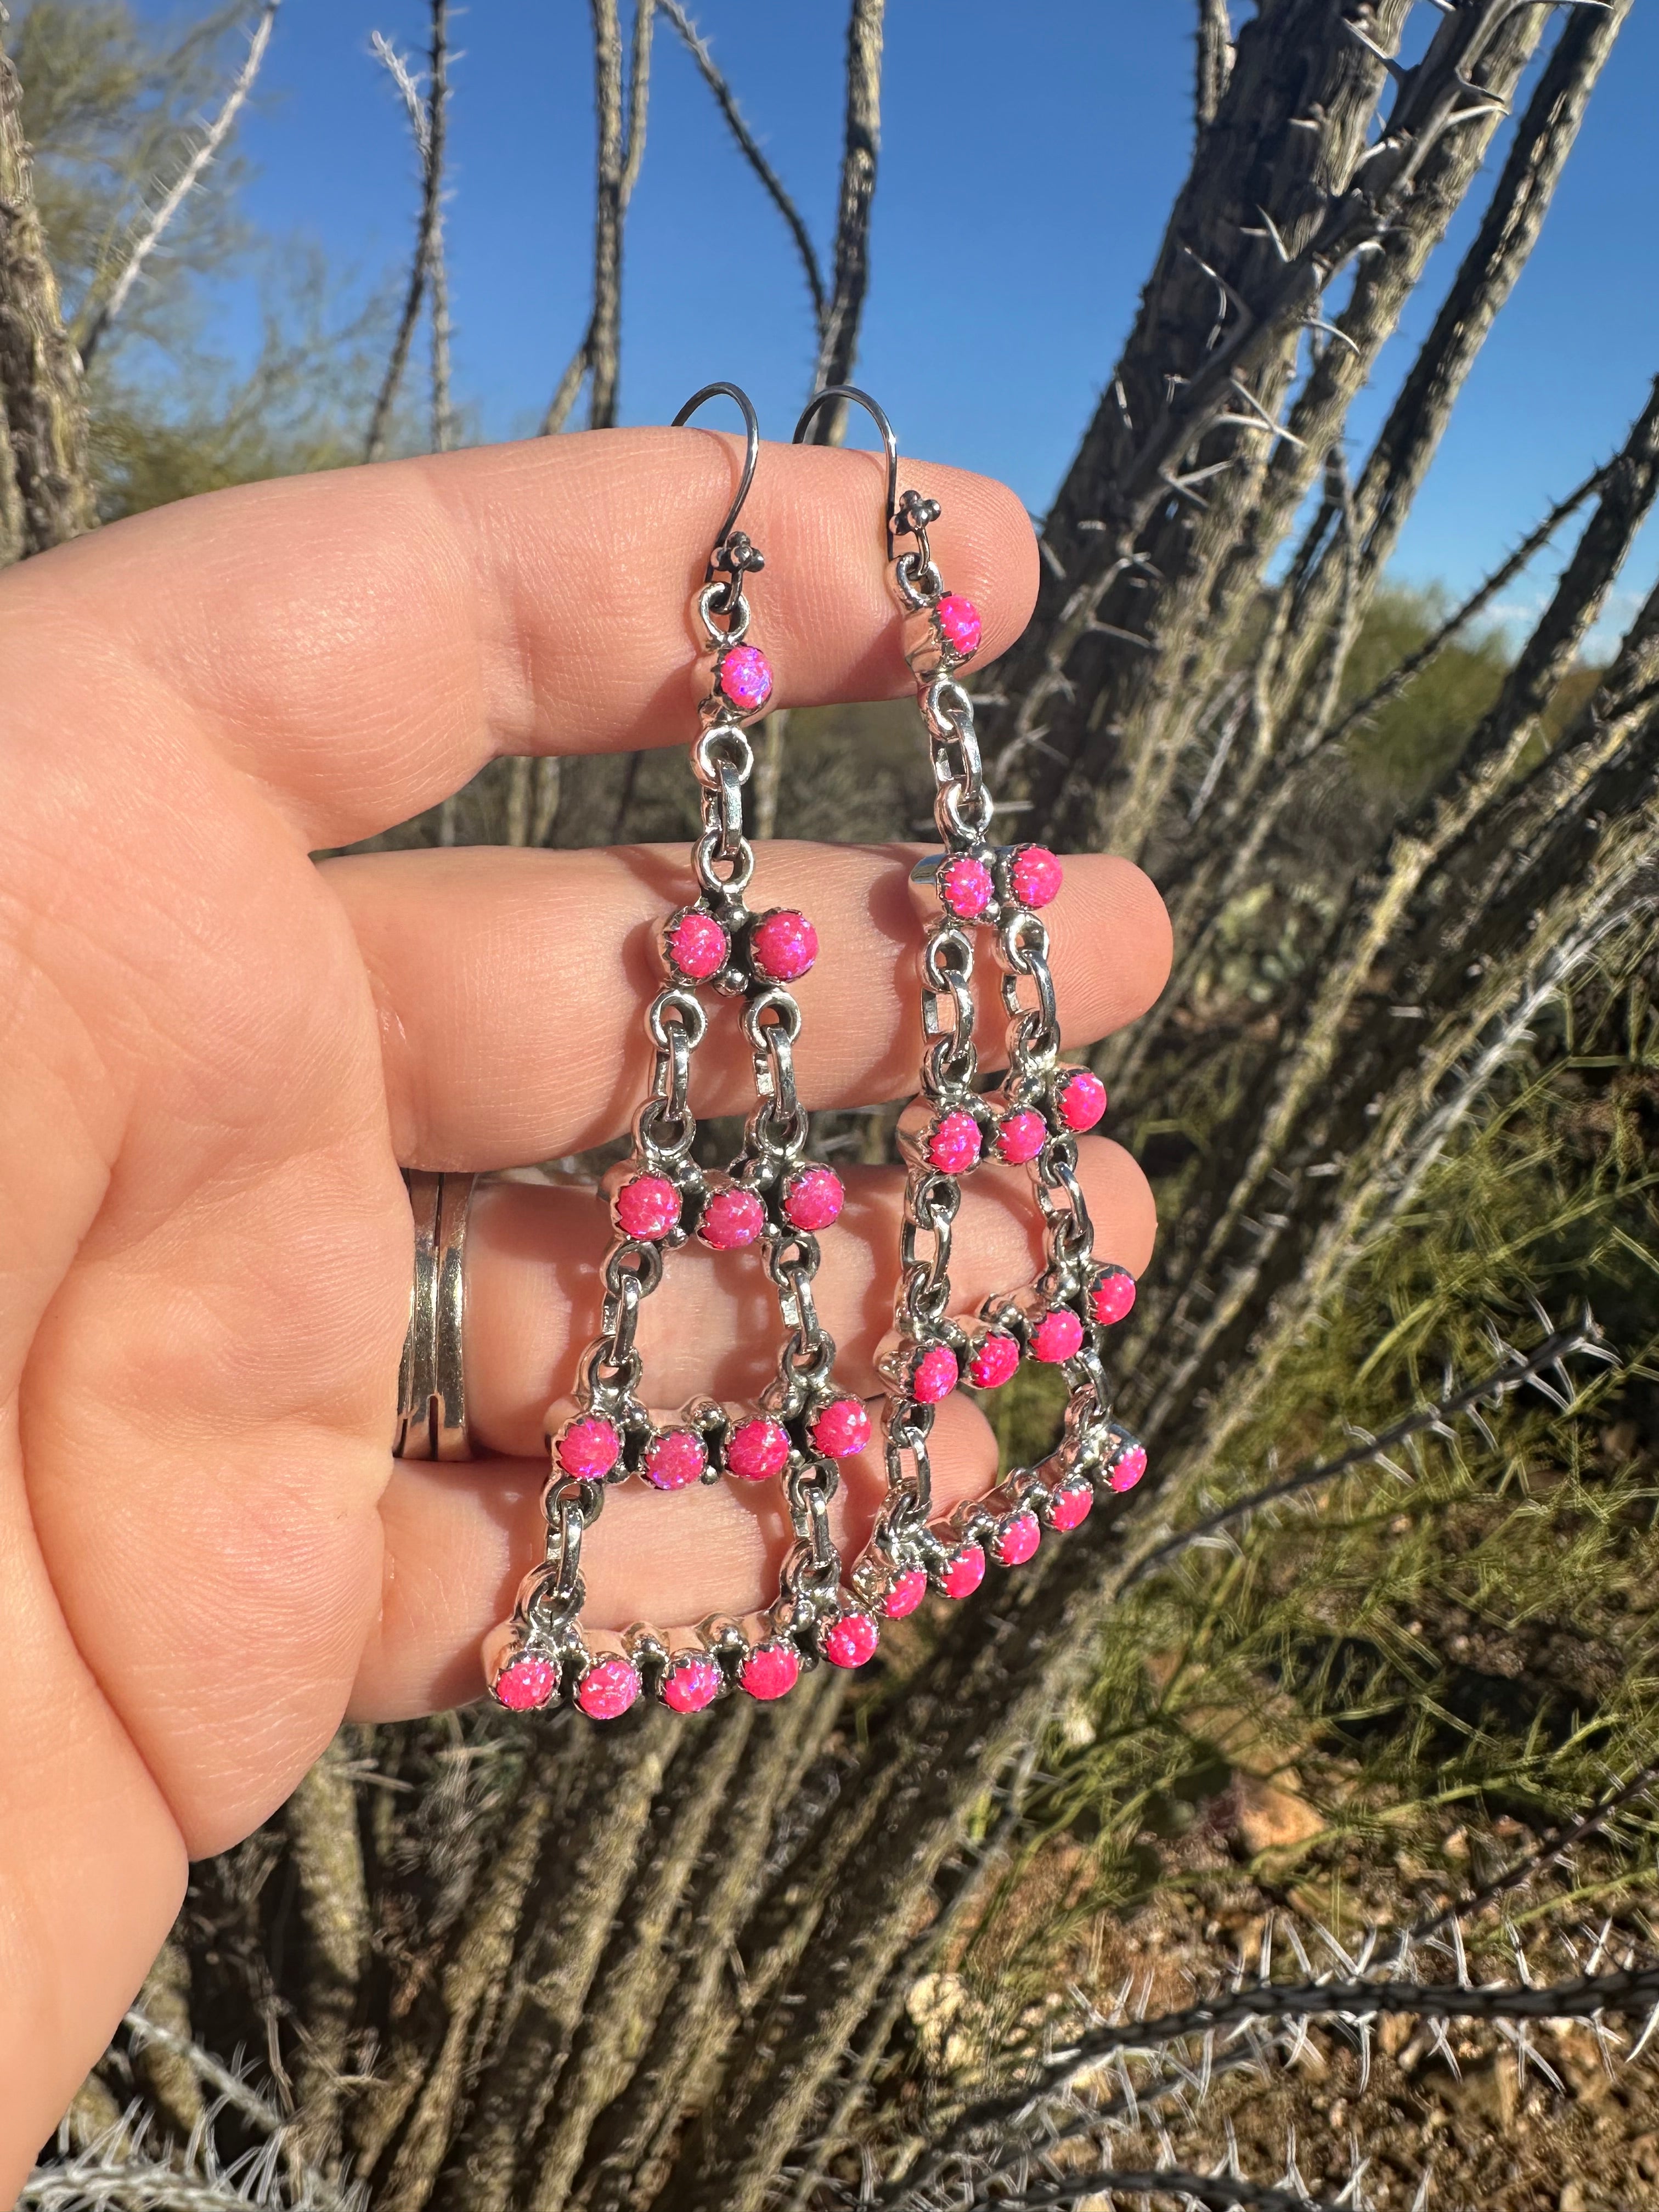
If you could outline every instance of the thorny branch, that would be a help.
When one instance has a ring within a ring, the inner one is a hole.
[[[625,108],[621,32],[617,0],[592,0],[597,131],[593,264],[589,321],[561,378],[541,425],[542,435],[556,434],[563,428],[586,378],[590,378],[589,428],[611,427],[615,422],[619,370],[623,238],[627,210],[642,164],[647,117],[651,54],[658,0],[636,0]]]
[[[934,2147],[933,2157],[1027,2121],[1038,2106],[1068,2094],[1079,2077],[1118,2054],[1152,2049],[1191,2037],[1243,2031],[1256,2021],[1290,2017],[1302,2021],[1328,2017],[1358,2026],[1381,2014],[1409,2014],[1438,2021],[1539,2021],[1596,2019],[1606,2014],[1644,2014],[1659,2003],[1659,1963],[1549,1984],[1427,1984],[1402,1978],[1247,1984],[1175,2012],[1146,2018],[1127,2018],[1091,2029],[1048,2061],[1036,2081],[969,2106],[951,2125],[946,2142]]]
[[[1112,2167],[1070,2174],[1056,2180],[1029,2185],[994,2198],[975,2196],[965,2203],[963,2212],[977,2212],[980,2206],[994,2207],[996,2212],[1047,2212],[1047,2208],[1070,2207],[1084,2197],[1110,2197],[1117,2193],[1139,2199],[1143,2207],[1149,2197],[1172,2197],[1183,2208],[1201,2207],[1204,2212],[1340,2212],[1334,2200],[1313,2197],[1302,2191],[1172,2167],[1135,2170]]]
[[[22,87],[3,44],[4,21],[0,18],[0,566],[57,545],[92,527],[97,519],[88,461],[88,433],[81,362],[64,328],[57,278],[46,250],[33,186],[32,162],[22,128]]]
[[[1417,648],[1403,658],[1372,690],[1353,702],[1330,727],[1325,740],[1328,745],[1338,744],[1349,731],[1369,719],[1395,699],[1526,568],[1558,531],[1603,485],[1607,467],[1597,467],[1547,512],[1507,557]]]
[[[885,0],[853,0],[847,30],[843,150],[830,295],[821,312],[814,389],[845,381],[852,375],[869,273],[869,232],[878,156],[881,79]],[[819,410],[809,434],[812,442],[839,443],[846,410],[837,404]]]
[[[180,173],[140,233],[112,288],[93,313],[78,343],[83,368],[89,363],[110,326],[119,315],[145,264],[182,206],[227,139],[258,77],[270,40],[281,0],[264,0],[246,59],[216,116],[210,124]]]
[[[1608,1790],[1577,1820],[1541,1838],[1534,1849],[1505,1869],[1413,1925],[1401,1939],[1405,1948],[1426,1941],[1442,1929],[1527,1883],[1531,1878],[1596,1834],[1612,1816],[1650,1790],[1659,1778],[1659,1759],[1643,1765],[1626,1780]]]
[[[1229,0],[1199,0],[1199,21],[1195,38],[1196,53],[1194,111],[1196,123],[1200,131],[1214,118],[1228,82],[1234,59]]]
[[[449,441],[447,284],[442,265],[441,223],[447,80],[448,0],[432,0],[428,86],[423,95],[406,62],[379,31],[372,34],[373,51],[392,77],[404,103],[421,169],[422,191],[417,233],[397,334],[372,413],[365,445],[365,460],[374,462],[384,453],[392,410],[403,379],[422,303],[429,288],[432,293],[433,367],[433,449],[445,450]]]
[[[763,152],[743,114],[726,80],[715,64],[708,46],[680,0],[658,0],[659,5],[690,52],[738,147],[781,215],[796,246],[811,297],[815,325],[822,330],[826,311],[826,289],[815,246],[797,207]]]
[[[1394,1452],[1414,1437],[1427,1433],[1450,1435],[1454,1420],[1500,1401],[1528,1383],[1534,1383],[1577,1353],[1607,1358],[1599,1331],[1587,1314],[1578,1323],[1554,1331],[1526,1353],[1510,1352],[1500,1367],[1412,1413],[1376,1437],[1362,1437],[1347,1452],[1295,1471],[1280,1480],[1227,1504],[1187,1529],[1158,1542],[1130,1565],[1118,1587],[1126,1591],[1169,1565],[1173,1559],[1263,1510],[1335,1480],[1361,1467],[1387,1462]]]

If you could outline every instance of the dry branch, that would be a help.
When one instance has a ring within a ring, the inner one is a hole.
[[[1192,1526],[1154,1544],[1133,1561],[1116,1584],[1120,1594],[1168,1566],[1176,1558],[1262,1510],[1328,1485],[1363,1467],[1386,1462],[1399,1448],[1421,1434],[1453,1434],[1451,1425],[1460,1416],[1498,1401],[1580,1352],[1601,1350],[1600,1334],[1587,1316],[1582,1322],[1553,1332],[1528,1352],[1508,1354],[1501,1364],[1475,1382],[1449,1391],[1438,1400],[1418,1408],[1376,1437],[1363,1437],[1348,1450],[1328,1461],[1316,1462],[1218,1509]]]
[[[1571,9],[1527,106],[1480,225],[1407,374],[1363,470],[1357,496],[1364,536],[1361,560],[1363,599],[1369,603],[1481,346],[1533,251],[1584,116],[1589,98],[1629,11],[1632,0],[1608,0],[1607,5]],[[1322,566],[1304,587],[1306,631],[1316,635],[1335,590],[1334,577]],[[1293,684],[1297,672],[1293,659],[1280,682]]]
[[[248,53],[222,106],[174,183],[138,234],[114,283],[90,315],[79,342],[82,367],[88,365],[112,324],[118,317],[148,258],[227,139],[259,72],[270,41],[280,0],[265,0],[251,38]]]
[[[447,295],[441,243],[444,143],[447,102],[447,0],[431,0],[429,68],[427,90],[423,94],[406,62],[379,32],[372,34],[373,51],[391,76],[403,101],[421,169],[422,193],[416,242],[393,346],[372,413],[365,443],[365,460],[373,462],[382,456],[423,301],[431,289],[433,351],[433,448],[444,451],[450,441]]]
[[[853,0],[847,29],[843,149],[830,295],[821,311],[813,388],[846,382],[852,375],[869,275],[869,232],[879,147],[880,97],[885,0]],[[820,409],[809,434],[811,442],[838,444],[844,431],[844,405]]]
[[[585,380],[590,379],[589,428],[611,427],[615,422],[619,370],[623,236],[627,209],[642,164],[647,118],[651,55],[658,0],[635,0],[630,66],[624,99],[621,28],[616,0],[592,0],[597,128],[593,264],[588,322],[559,381],[541,425],[542,435],[557,434],[565,426]]]
[[[88,431],[81,363],[64,328],[57,280],[46,252],[34,196],[29,154],[21,127],[21,88],[10,59],[0,44],[0,566],[61,544],[93,526],[96,520],[88,455]]]
[[[1482,2022],[1595,2020],[1607,2014],[1642,2015],[1659,2003],[1659,1966],[1651,1964],[1547,1985],[1421,1982],[1403,1978],[1248,1984],[1161,2016],[1125,2018],[1091,2029],[1048,2061],[1023,2087],[969,2105],[929,2152],[929,2169],[981,2140],[999,2143],[1012,2127],[1026,2131],[1041,2106],[1070,2095],[1079,2079],[1118,2053],[1150,2051],[1188,2038],[1239,2033],[1258,2021],[1331,2019],[1358,2026],[1382,2015],[1410,2015],[1443,2022],[1453,2020]]]
[[[1200,131],[1214,119],[1231,76],[1234,56],[1228,0],[1199,0],[1199,21],[1196,34],[1196,62],[1194,94],[1194,118]]]
[[[826,289],[816,249],[797,207],[772,167],[743,115],[728,83],[714,63],[709,47],[680,0],[657,0],[659,6],[690,51],[740,150],[778,210],[790,233],[801,263],[811,302],[815,326],[823,329],[826,308]]]

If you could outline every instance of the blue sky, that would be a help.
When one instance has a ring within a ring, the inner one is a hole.
[[[1127,325],[1189,150],[1192,0],[1038,0],[1012,17],[1002,0],[890,0],[871,298],[857,375],[884,399],[910,449],[1002,476],[1039,512],[1060,477]],[[1395,574],[1466,587],[1622,434],[1659,364],[1650,212],[1659,205],[1659,139],[1650,113],[1659,70],[1659,5],[1640,0],[1600,87],[1540,246],[1483,355],[1402,541]],[[455,23],[448,235],[458,393],[484,438],[531,432],[585,321],[592,188],[591,59],[586,0],[473,0]],[[812,338],[806,294],[787,234],[731,143],[689,56],[667,26],[659,29],[647,155],[627,233],[622,413],[625,422],[666,421],[689,391],[713,377],[734,377],[753,392],[769,435],[787,435],[810,378]],[[425,33],[423,0],[285,0],[258,96],[239,142],[253,170],[245,205],[263,228],[319,242],[347,297],[389,283],[406,260],[416,201],[413,158],[392,88],[369,52],[373,29],[417,50]],[[702,0],[692,10],[816,237],[827,241],[837,186],[842,9],[839,0]],[[1462,216],[1350,422],[1358,460],[1475,218]],[[232,289],[215,310],[228,350],[251,350],[258,325],[252,285]],[[1650,531],[1620,598],[1626,611],[1659,563],[1659,532]],[[1548,566],[1510,598],[1516,616],[1548,586]]]

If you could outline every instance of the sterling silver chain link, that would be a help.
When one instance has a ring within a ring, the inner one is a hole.
[[[934,821],[945,850],[917,872],[940,899],[921,951],[921,1092],[899,1122],[908,1179],[894,1327],[879,1358],[889,1394],[884,1424],[888,1498],[852,1579],[863,1601],[890,1619],[913,1611],[928,1585],[958,1598],[979,1585],[989,1556],[1011,1567],[1032,1556],[1043,1528],[1075,1528],[1091,1507],[1096,1488],[1126,1489],[1140,1478],[1146,1461],[1140,1443],[1115,1419],[1100,1349],[1103,1328],[1130,1310],[1133,1283],[1123,1268],[1095,1261],[1093,1229],[1079,1176],[1079,1135],[1104,1114],[1106,1093],[1091,1071],[1063,1063],[1048,929],[1039,912],[1059,891],[1062,870],[1045,848],[989,843],[995,808],[985,783],[971,698],[955,674],[979,648],[980,619],[969,602],[948,592],[928,544],[939,505],[913,490],[897,495],[897,443],[884,411],[864,392],[846,386],[817,395],[797,427],[797,440],[819,404],[836,398],[863,405],[881,428],[887,464],[886,540],[934,777]],[[1069,1388],[1061,1441],[1037,1466],[1017,1469],[984,1497],[934,1521],[929,1443],[937,1405],[962,1378],[981,1389],[1005,1387],[1024,1360],[1061,1368]],[[967,1327],[950,1318],[951,1254],[964,1174],[991,1156],[1029,1165],[1045,1230],[1046,1267],[1030,1288],[988,1299]],[[975,1036],[975,930],[991,928],[1007,1018],[1008,1074],[997,1093],[982,1092]]]
[[[668,916],[659,939],[666,979],[646,1012],[655,1060],[650,1091],[634,1119],[632,1151],[604,1179],[615,1231],[605,1260],[600,1331],[580,1361],[573,1413],[551,1428],[552,1468],[544,1494],[545,1554],[523,1579],[513,1613],[486,1648],[487,1671],[497,1700],[518,1711],[549,1704],[563,1690],[593,1718],[616,1717],[647,1687],[678,1711],[700,1711],[732,1683],[764,1699],[782,1695],[818,1659],[856,1666],[875,1650],[876,1620],[846,1594],[828,1511],[839,1484],[836,1462],[869,1442],[872,1423],[860,1401],[836,1385],[834,1343],[819,1316],[812,1286],[821,1262],[816,1231],[840,1212],[842,1188],[832,1171],[805,1162],[810,1121],[797,1093],[793,1060],[802,1015],[788,985],[813,964],[817,936],[805,916],[790,908],[757,915],[745,902],[755,858],[744,830],[743,793],[754,763],[744,722],[763,710],[772,688],[766,658],[746,641],[751,614],[744,580],[763,568],[763,557],[736,525],[759,450],[752,408],[736,387],[720,384],[696,395],[676,423],[718,392],[738,398],[749,434],[744,476],[694,604],[708,652],[708,683],[690,759],[700,788],[702,829],[690,856],[699,896]],[[581,1629],[583,1539],[602,1511],[607,1486],[633,1476],[666,1490],[698,1481],[781,1480],[794,1540],[757,1633],[731,1616],[711,1616],[688,1646],[636,1624],[611,1650],[590,1650]],[[663,1280],[666,1255],[696,1233],[717,1251],[758,1244],[786,1333],[775,1377],[753,1407],[734,1409],[700,1396],[672,1418],[653,1418],[641,1397],[642,1364],[635,1340],[641,1306]],[[690,1103],[690,1064],[708,1026],[698,986],[743,1000],[741,1023],[751,1060],[755,1099],[739,1154],[724,1173],[705,1174],[694,1157],[698,1125]]]

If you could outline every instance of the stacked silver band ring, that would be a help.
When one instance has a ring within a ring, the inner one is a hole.
[[[475,1176],[410,1170],[404,1174],[414,1217],[415,1258],[409,1322],[399,1375],[398,1412],[392,1449],[394,1455],[408,1459],[467,1460],[473,1456],[467,1431],[462,1340],[465,1241]]]

